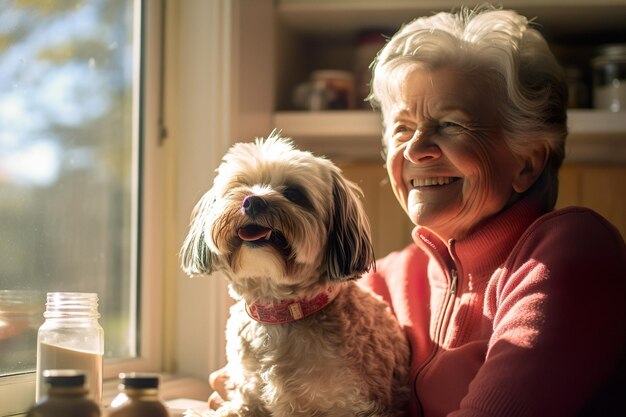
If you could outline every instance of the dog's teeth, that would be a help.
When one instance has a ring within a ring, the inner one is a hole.
[[[272,230],[268,231],[265,237],[265,240],[269,240],[271,237],[272,231],[270,231]]]

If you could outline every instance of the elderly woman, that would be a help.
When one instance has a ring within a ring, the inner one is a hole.
[[[541,35],[516,12],[484,8],[455,14],[443,13],[410,22],[391,38],[374,61],[371,102],[382,109],[387,173],[396,197],[416,227],[413,232],[414,244],[377,262],[377,270],[361,281],[388,300],[406,331],[413,349],[411,383],[414,394],[414,414],[426,416],[533,416],[626,415],[623,363],[626,334],[626,250],[620,233],[602,217],[589,209],[574,207],[554,211],[558,188],[558,170],[564,158],[567,95],[561,69]]]
[[[624,357],[626,341],[626,249],[620,233],[596,212],[578,206],[554,211],[558,188],[558,170],[564,158],[566,127],[566,88],[560,68],[542,36],[528,24],[527,19],[514,12],[484,7],[455,14],[443,13],[410,22],[391,38],[374,61],[371,102],[382,110],[388,175],[397,199],[416,226],[413,233],[415,243],[378,261],[377,270],[360,280],[390,303],[412,346],[411,377],[409,383],[414,394],[411,415],[438,417],[626,415]],[[209,402],[218,407],[226,379],[223,370],[212,374],[211,382],[218,391]]]

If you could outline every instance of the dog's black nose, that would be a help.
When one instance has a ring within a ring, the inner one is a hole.
[[[242,205],[242,211],[247,215],[251,216],[255,216],[263,213],[267,209],[268,205],[266,201],[261,197],[252,195],[244,198]]]

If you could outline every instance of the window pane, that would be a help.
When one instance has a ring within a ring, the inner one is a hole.
[[[135,84],[137,41],[134,37],[135,12],[133,0],[0,0],[0,375],[35,370],[36,330],[43,320],[45,293],[51,291],[97,292],[100,300],[101,323],[105,332],[105,358],[126,358],[136,356],[136,265],[138,148],[135,142],[137,123],[134,119],[137,88]]]

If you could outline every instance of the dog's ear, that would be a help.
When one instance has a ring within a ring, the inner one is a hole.
[[[206,219],[211,207],[215,200],[210,191],[201,198],[192,211],[192,217],[188,234],[185,239],[179,255],[183,271],[190,276],[209,274],[213,272],[216,261],[216,255],[211,252],[205,239],[206,223]]]
[[[355,279],[375,265],[375,259],[370,234],[370,225],[360,200],[362,193],[358,186],[344,178],[339,171],[333,173],[333,208],[330,221],[327,248],[327,265],[329,277],[334,280],[344,280]]]

